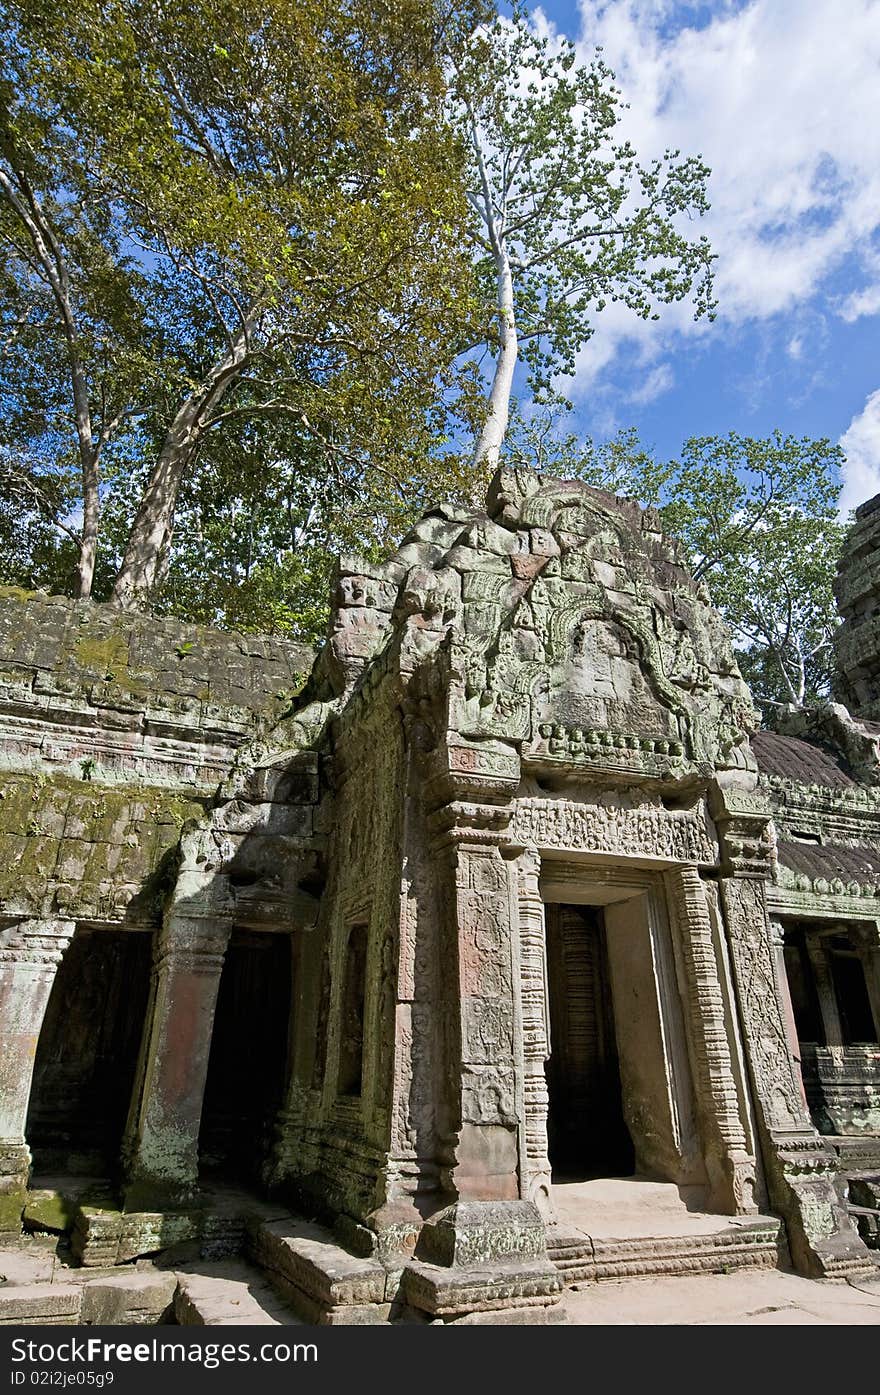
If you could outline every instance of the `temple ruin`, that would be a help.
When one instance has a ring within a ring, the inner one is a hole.
[[[861,508],[840,575],[839,699],[761,728],[722,622],[655,513],[577,482],[499,471],[483,512],[441,507],[427,514],[385,564],[341,558],[328,639],[315,658],[289,643],[119,615],[108,608],[4,591],[0,598],[0,1227],[7,1243],[42,1235],[73,1269],[124,1270],[147,1257],[168,1280],[151,1320],[187,1321],[186,1264],[239,1254],[308,1322],[560,1322],[562,1286],[637,1274],[717,1272],[776,1264],[826,1280],[880,1271],[880,497]],[[51,1321],[93,1321],[87,1283]],[[663,1225],[673,1204],[689,1224]]]

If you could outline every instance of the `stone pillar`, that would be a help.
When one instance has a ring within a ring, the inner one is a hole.
[[[434,1090],[438,1123],[437,1152],[441,1189],[450,1201],[421,1228],[418,1261],[410,1262],[402,1285],[408,1302],[436,1317],[470,1313],[489,1267],[492,1272],[491,1306],[496,1321],[559,1320],[561,1280],[547,1253],[544,1217],[524,1194],[528,1181],[520,945],[518,849],[507,844],[512,797],[520,782],[519,756],[513,747],[489,740],[471,744],[461,737],[441,745],[426,763],[426,795],[434,811],[429,818],[432,868],[439,921],[438,979],[435,1000],[439,1048]],[[528,900],[537,896],[535,861],[525,871]],[[525,934],[534,949],[534,904]]]
[[[798,1036],[784,956],[784,945],[785,937],[784,926],[778,920],[770,919],[768,925],[774,963],[777,988],[779,995],[785,1029],[790,1053],[796,1069],[795,1073],[800,1085],[802,1099],[804,1107],[808,1112],[808,1105],[803,1080],[800,1043]]]
[[[686,1019],[691,1047],[692,1067],[709,1187],[709,1207],[723,1214],[745,1214],[757,1212],[754,1196],[756,1162],[747,1145],[746,1130],[741,1119],[721,983],[713,944],[712,927],[701,877],[696,866],[681,866],[667,874],[688,995]]]
[[[842,1028],[828,954],[821,938],[808,934],[806,940],[807,951],[813,974],[827,1047],[843,1050],[844,1042]]]
[[[774,833],[766,800],[749,790],[714,786],[711,809],[722,840],[720,891],[744,1045],[772,1208],[785,1218],[792,1257],[797,1270],[814,1277],[838,1277],[868,1271],[872,1264],[835,1187],[836,1158],[815,1129],[806,1108],[796,1066],[790,1050],[777,978],[767,910],[766,886],[772,872]]]
[[[851,937],[863,966],[868,994],[878,1041],[880,1043],[880,927],[875,923],[871,925],[852,927],[850,931]]]
[[[536,1205],[546,1221],[554,1220],[547,1126],[549,1102],[545,1066],[549,1053],[549,1008],[546,957],[546,934],[544,906],[540,891],[540,857],[536,849],[530,847],[517,859],[523,1054],[524,1058],[524,1150],[522,1195]]]
[[[449,1102],[451,1130],[441,1180],[442,1188],[463,1201],[515,1200],[519,1197],[519,1124],[514,1012],[514,971],[512,961],[512,868],[502,857],[494,839],[479,842],[464,820],[468,813],[449,806],[447,830],[437,846],[438,868],[445,881],[446,941],[450,1023],[447,1069],[452,1096]]]
[[[174,908],[167,915],[157,941],[153,1011],[145,1048],[142,1094],[134,1112],[134,1123],[129,1149],[125,1203],[128,1211],[181,1207],[193,1202],[198,1192],[198,1141],[219,980],[232,925],[230,915],[189,916]]]
[[[31,1161],[25,1133],[36,1049],[57,968],[75,930],[74,921],[53,919],[33,919],[21,921],[0,932],[0,1232],[19,1231]]]

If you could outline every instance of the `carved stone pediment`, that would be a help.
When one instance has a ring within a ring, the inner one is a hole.
[[[696,584],[684,565],[678,544],[662,536],[657,513],[583,484],[500,470],[489,489],[487,514],[439,507],[419,522],[393,558],[379,566],[344,558],[328,644],[315,672],[337,693],[349,693],[389,672],[428,710],[438,742],[503,742],[517,753],[526,769],[607,782],[653,781],[692,785],[731,768],[752,778],[755,768],[747,737],[757,721],[727,635],[704,586]]]
[[[585,486],[529,478],[517,504],[515,487],[507,487],[501,516],[520,550],[510,555],[511,575],[471,573],[463,582],[464,635],[455,637],[462,683],[451,695],[450,725],[472,739],[491,736],[518,743],[525,767],[588,769],[598,777],[676,781],[710,777],[719,767],[753,768],[747,736],[755,721],[749,695],[735,664],[728,637],[705,592],[682,566],[677,550],[656,531],[656,515]]]

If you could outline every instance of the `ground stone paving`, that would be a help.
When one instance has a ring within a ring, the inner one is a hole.
[[[779,1271],[759,1271],[728,1275],[629,1280],[599,1284],[579,1291],[566,1291],[563,1302],[571,1324],[596,1325],[880,1325],[880,1278],[855,1283],[815,1281]]]

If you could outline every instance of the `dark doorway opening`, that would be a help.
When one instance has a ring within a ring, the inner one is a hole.
[[[629,1176],[635,1171],[634,1147],[624,1120],[604,921],[599,908],[549,904],[546,909],[548,978],[551,1051],[547,1066],[549,1101],[548,1127],[549,1155],[554,1176],[581,1179],[606,1176]]]
[[[113,1177],[118,1171],[122,1138],[129,1109],[149,997],[152,939],[150,932],[80,929],[76,932],[58,968],[37,1049],[26,1133],[33,1157],[35,1173]]]
[[[259,1183],[261,1170],[273,1146],[276,1116],[283,1102],[287,1073],[292,977],[292,943],[289,934],[235,932],[227,949],[219,986],[200,1131],[200,1160],[203,1173],[236,1182]]]

